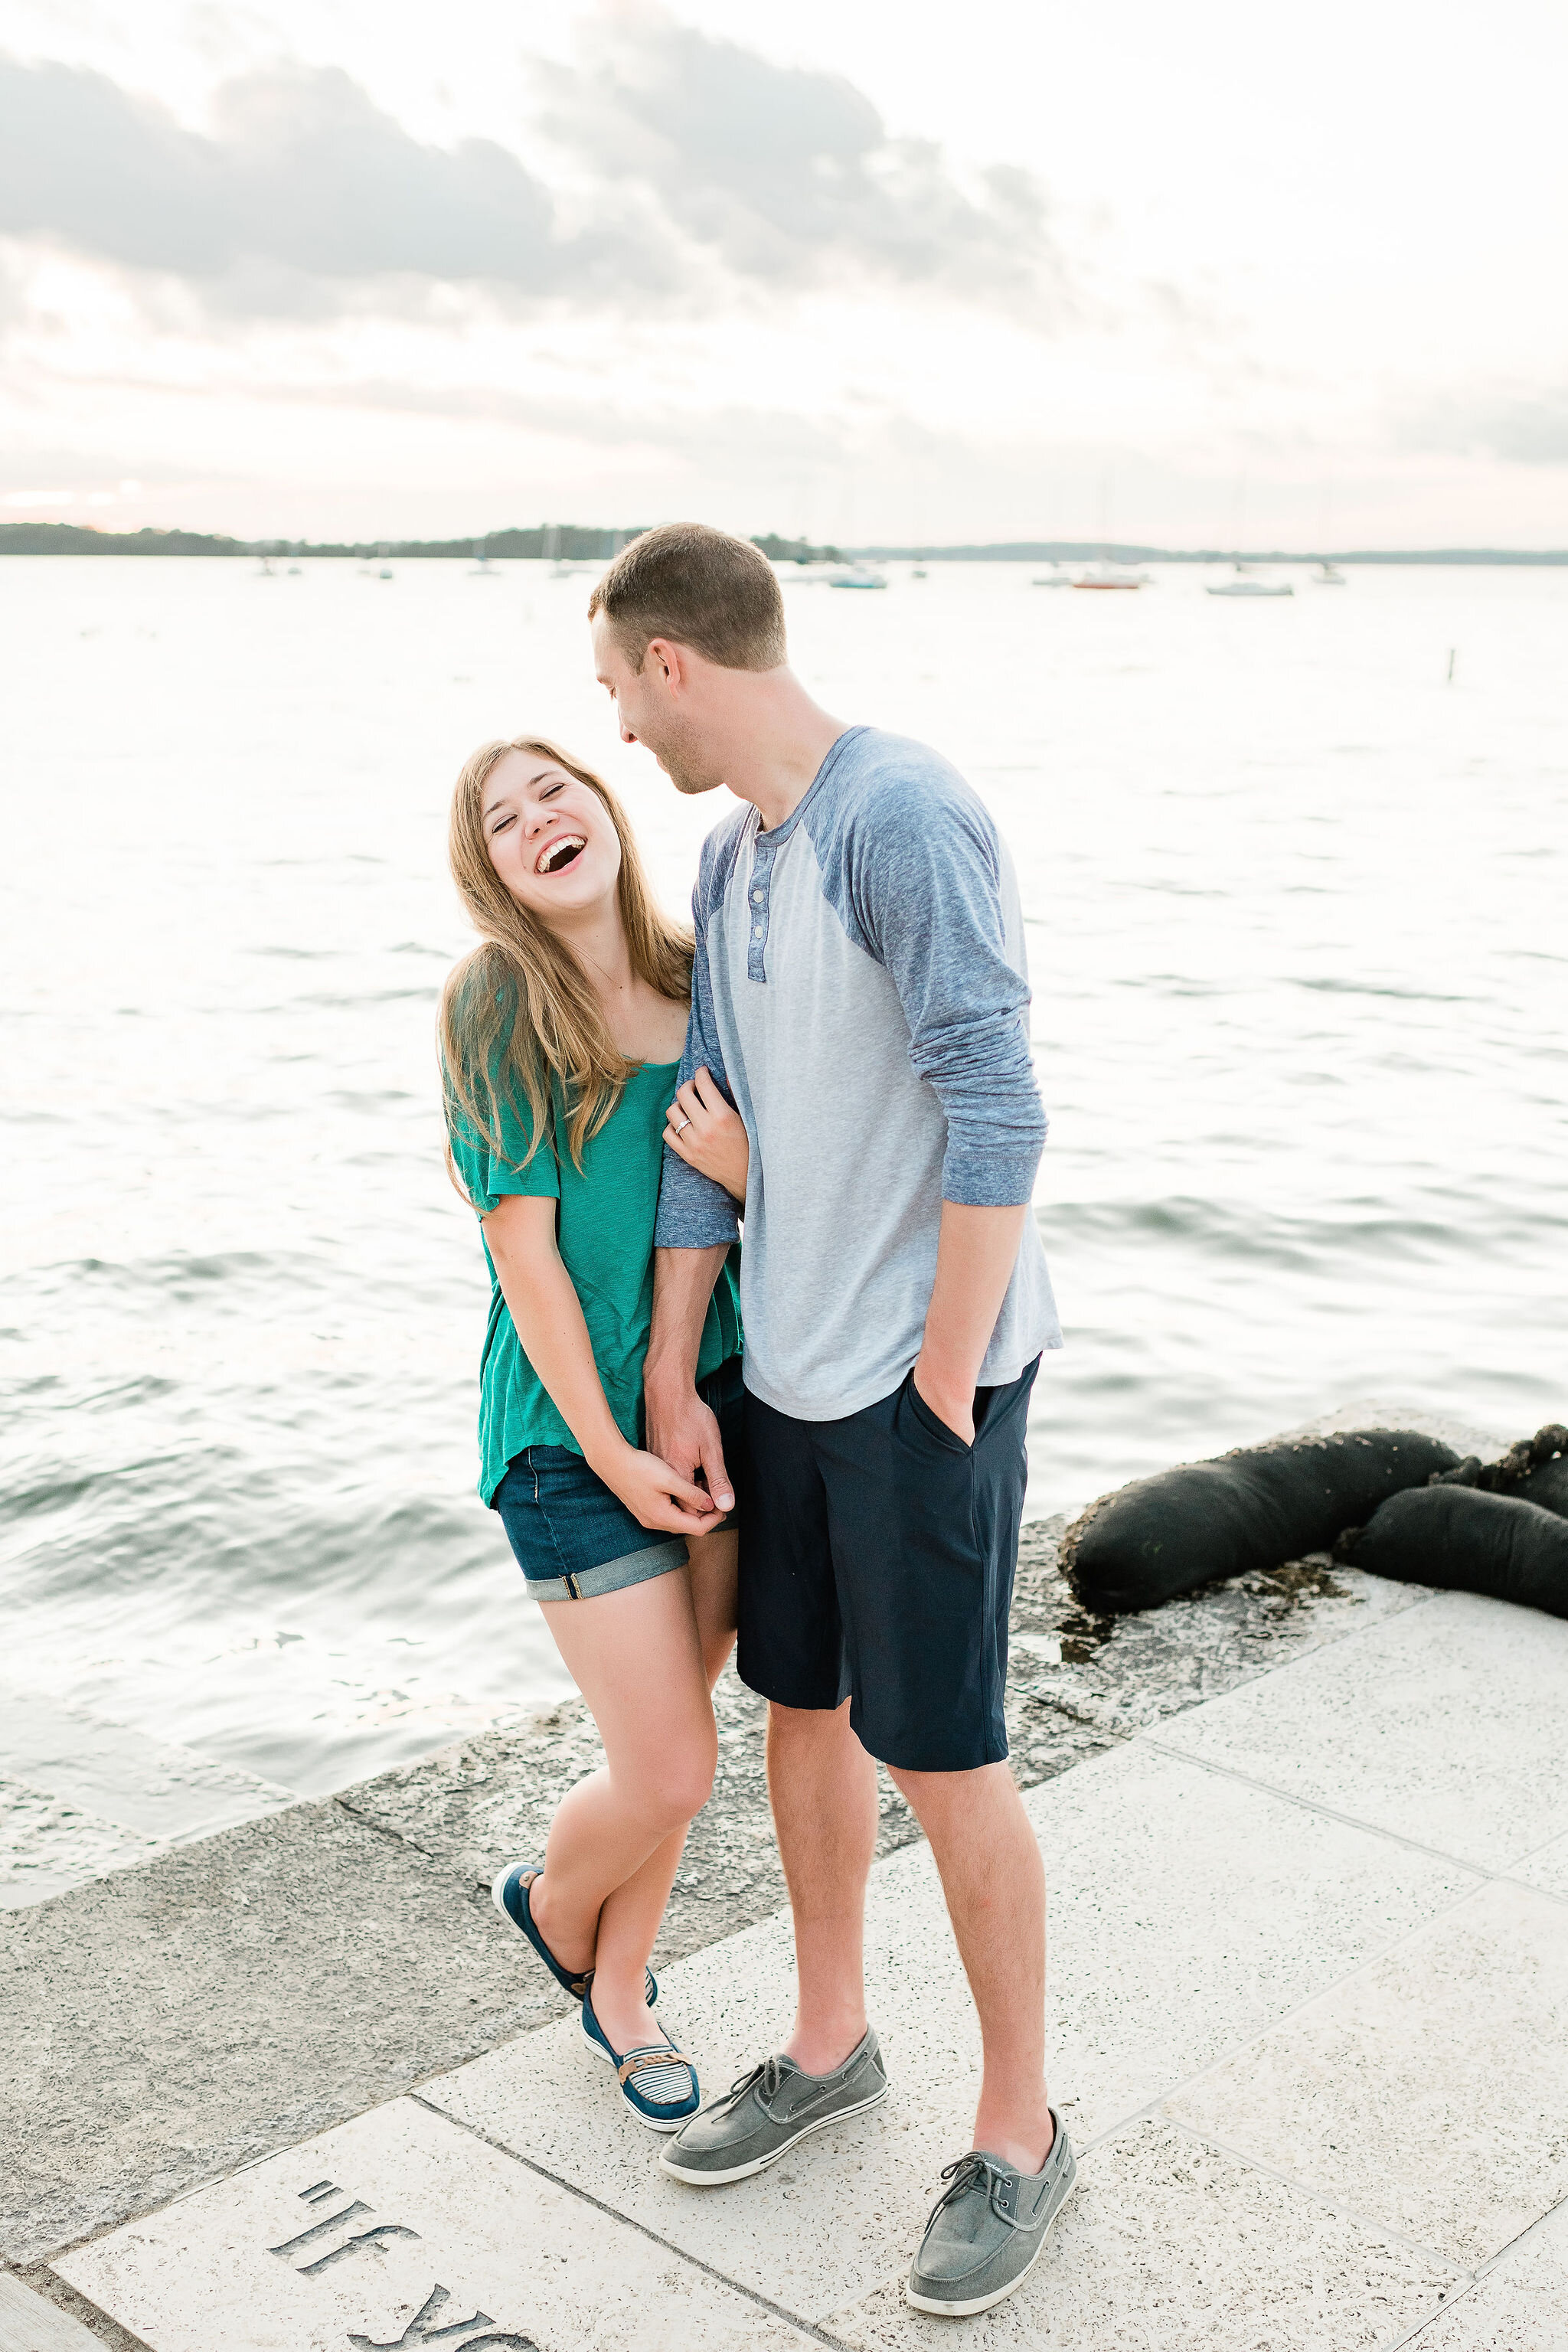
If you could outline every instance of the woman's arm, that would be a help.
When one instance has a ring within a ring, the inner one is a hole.
[[[738,1201],[744,1202],[749,1166],[749,1140],[744,1124],[704,1065],[695,1072],[693,1078],[679,1087],[675,1099],[668,1108],[664,1141],[679,1159],[721,1185]]]
[[[507,1195],[484,1220],[485,1234],[500,1286],[524,1352],[582,1451],[586,1463],[644,1526],[686,1536],[710,1533],[721,1517],[706,1494],[655,1455],[630,1445],[614,1421],[599,1378],[580,1300],[559,1255],[555,1236],[555,1197]]]

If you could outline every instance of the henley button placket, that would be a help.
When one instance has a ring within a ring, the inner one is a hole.
[[[773,848],[759,844],[755,850],[749,897],[751,903],[747,963],[748,978],[753,982],[765,983],[766,972],[764,958],[769,913],[769,898]]]

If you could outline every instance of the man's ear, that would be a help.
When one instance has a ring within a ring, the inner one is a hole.
[[[656,663],[668,687],[677,690],[688,680],[688,670],[682,648],[670,641],[657,637],[649,640],[644,661],[645,670],[649,661]]]

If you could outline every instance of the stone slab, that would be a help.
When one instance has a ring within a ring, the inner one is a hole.
[[[144,2341],[80,2294],[47,2264],[35,2263],[14,2274],[39,2298],[79,2325],[99,2352],[150,2352]]]
[[[161,1849],[158,1841],[130,1832],[110,1822],[15,1780],[0,1776],[0,1911],[25,1908],[111,1871],[150,1861]]]
[[[565,2002],[488,1905],[488,1883],[500,1860],[536,1851],[563,1789],[597,1760],[597,1738],[576,1704],[519,1729],[461,1741],[426,1763],[380,1776],[332,1800],[300,1803],[0,1920],[0,2246],[15,2262],[44,2254],[364,2108],[563,2013]],[[1157,1717],[1259,1675],[1305,1648],[1362,1640],[1345,1628],[1388,1606],[1420,1615],[1407,1589],[1326,1581],[1316,1568],[1219,1588],[1143,1620],[1084,1621],[1056,1567],[1059,1521],[1026,1528],[1012,1615],[1019,1661],[1007,1702],[1015,1769],[1026,1785],[1046,1783],[1114,1748],[1139,1718],[1135,1694],[1152,1690]],[[763,1773],[762,1706],[730,1677],[721,1686],[719,1794],[694,1830],[658,1949],[659,1969],[764,1918],[784,1901]],[[1028,1678],[1057,1664],[1099,1678],[1100,1713],[1069,1689],[1041,1696]],[[902,1802],[885,1785],[881,1851],[901,1851],[916,1835]]]
[[[593,1727],[578,1705],[521,1731],[458,1743],[427,1765],[381,1776],[336,1800],[305,1802],[0,1919],[0,2246],[14,2261],[32,2259],[347,2116],[563,2011],[565,2003],[489,1906],[487,1885],[500,1859],[535,1850],[560,1795],[598,1756]],[[695,1831],[659,1948],[659,1965],[769,1915],[784,1898],[767,1807],[760,1703],[731,1680],[721,1689],[721,1762],[719,1793]],[[1017,1769],[1036,1780],[1104,1750],[1110,1736],[1016,1693],[1010,1701]],[[1037,1524],[1022,1549],[1015,1622],[1047,1638],[1074,1607],[1055,1568],[1055,1531]],[[882,1847],[894,1851],[916,1834],[902,1803],[886,1789]],[[355,1955],[347,2002],[339,1981],[342,1954]],[[383,1965],[355,1975],[373,1950]]]
[[[1447,1592],[1284,1666],[1278,1674],[1164,1722],[1162,1744],[1488,1869],[1503,1870],[1568,1829],[1568,1622],[1474,1595]]]
[[[1368,2352],[1395,2346],[1460,2283],[1458,2273],[1165,2125],[1148,2123],[1090,2151],[1080,2159],[1078,2189],[1058,2221],[1035,2272],[1007,2302],[962,2326],[963,2352]],[[831,2315],[826,2332],[858,2352],[892,2352],[952,2341],[951,2324],[913,2315],[903,2303],[901,2273],[862,2301]]]
[[[357,2112],[562,2011],[566,2002],[490,1906],[443,1868],[325,1801],[295,1806],[0,1920],[0,2252],[14,2264],[31,2261]]]
[[[58,2261],[60,2275],[161,2352],[208,2352],[223,2343],[251,2352],[349,2352],[441,2339],[452,2352],[569,2352],[614,2345],[619,2352],[795,2351],[810,2341],[784,2317],[406,2097],[190,2196]]]
[[[1560,2208],[1501,2256],[1479,2281],[1417,2337],[1419,2352],[1568,2352],[1568,2207]]]
[[[682,2186],[658,2170],[647,2133],[628,2112],[608,2066],[592,2053],[576,2018],[423,2086],[422,2097],[720,2270],[811,2319],[867,2291],[887,2267],[889,2248],[915,2243],[944,2165],[961,2151],[906,2071],[895,2070],[894,2089],[880,2107],[800,2147],[764,2175],[714,2194]],[[698,2062],[705,2097],[725,2088],[783,2040],[794,2008],[793,1948],[787,1918],[780,1917],[676,1965],[664,1981],[659,2013],[668,2034]],[[903,1855],[877,1868],[906,1878]],[[883,2003],[872,2011],[891,2024]]]
[[[1032,1792],[1025,1800],[1045,1857],[1048,1893],[1047,2063],[1054,2095],[1077,2143],[1110,2129],[1446,1908],[1475,1878],[1373,1833],[1333,1822],[1134,1742]],[[981,2062],[976,2023],[952,1948],[930,1851],[922,1847],[878,1872],[868,1907],[869,1971],[888,2028],[889,2059],[904,2080],[941,2084],[927,2094],[962,2139],[968,2128]]]
[[[0,2273],[0,2352],[101,2352],[100,2342],[81,2323],[44,2299],[12,2274]]]
[[[1057,2099],[1077,2145],[1103,2132],[1447,1906],[1474,1878],[1369,1832],[1306,1814],[1285,1801],[1133,1744],[1033,1790],[1026,1801],[1047,1856],[1053,1914],[1048,2043]],[[946,2165],[969,2145],[979,2062],[978,2032],[929,1849],[920,1844],[876,1864],[868,1903],[867,1991],[894,2087],[886,2105],[720,2197],[685,2189],[650,2167],[646,2138],[574,2019],[422,2086],[425,2099],[773,2299],[816,2321],[875,2285],[891,2246],[912,2249]],[[697,2062],[707,2095],[721,2089],[784,2038],[794,2008],[793,1940],[785,1914],[672,1967],[662,1982],[666,2029]]]
[[[1510,1875],[1568,1902],[1568,1835],[1551,1841],[1510,1865]]]
[[[1489,2260],[1568,2193],[1568,1940],[1562,1905],[1531,1889],[1496,1879],[1178,2093],[1167,2111],[1195,2130],[1470,2269]]]
[[[112,1724],[37,1690],[0,1684],[0,1772],[136,1835],[168,1842],[201,1837],[296,1801],[296,1793],[184,1747],[160,1742],[127,1727]]]
[[[1096,1617],[1068,1603],[1050,1638],[1016,1633],[1009,1676],[1019,1692],[1102,1734],[1123,1738],[1206,1702],[1430,1598],[1426,1589],[1395,1583],[1331,1563],[1326,1554],[1212,1585],[1142,1613],[1117,1618]]]

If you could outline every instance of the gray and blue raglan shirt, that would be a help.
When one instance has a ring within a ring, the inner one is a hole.
[[[859,726],[839,737],[791,817],[769,832],[752,805],[739,808],[706,838],[693,901],[696,943],[691,1014],[680,1077],[706,1064],[742,1113],[751,1142],[742,1276],[746,1386],[773,1408],[802,1421],[842,1418],[894,1391],[919,1354],[934,1277],[942,1202],[1005,1206],[1029,1202],[1047,1130],[1027,1036],[1029,993],[1020,899],[1010,858],[988,811],[954,768],[924,745]],[[1005,1384],[1061,1338],[1039,1234],[1031,1216],[979,1382]],[[666,1150],[656,1238],[660,1246],[697,1248],[735,1240],[738,1212],[731,1195]]]

